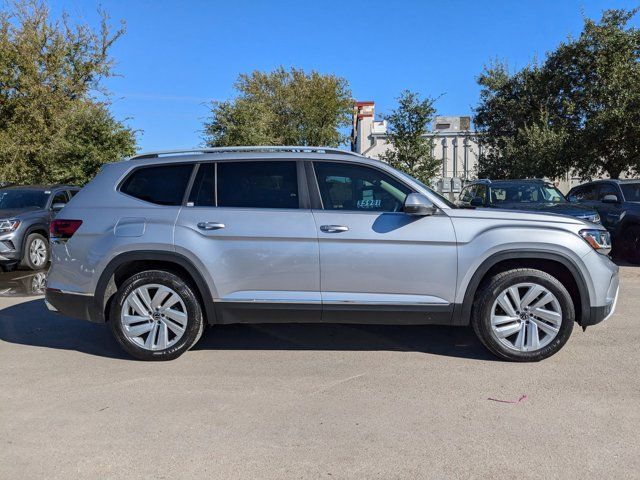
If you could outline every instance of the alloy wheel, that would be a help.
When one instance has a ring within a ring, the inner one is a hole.
[[[128,340],[132,343],[147,350],[154,351],[166,349],[177,343],[185,333],[188,321],[188,313],[184,302],[177,292],[167,286],[158,284],[147,284],[137,288],[128,295],[123,305],[120,317],[123,332]]]
[[[46,245],[42,239],[36,237],[31,243],[29,249],[29,258],[32,264],[37,267],[43,267],[47,260],[47,249]]]
[[[491,309],[491,331],[493,336],[506,347],[521,352],[535,351],[545,347],[557,336],[562,324],[562,310],[559,302],[555,295],[544,286],[534,283],[520,283],[507,288],[499,294]]]

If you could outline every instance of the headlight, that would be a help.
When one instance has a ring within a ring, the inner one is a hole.
[[[609,232],[605,230],[590,229],[586,229],[579,232],[583,239],[595,250],[599,253],[607,255],[611,252],[611,240]]]
[[[20,224],[20,221],[16,219],[9,219],[7,220],[0,220],[0,234],[3,233],[8,233],[17,230]]]

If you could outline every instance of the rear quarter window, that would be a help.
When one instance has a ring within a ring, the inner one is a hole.
[[[158,205],[173,206],[178,206],[182,204],[183,199],[193,168],[194,164],[175,164],[171,165],[162,165],[147,167],[142,167],[132,172],[125,180],[120,188],[121,192],[141,200]]]

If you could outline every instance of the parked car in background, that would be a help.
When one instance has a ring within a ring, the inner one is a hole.
[[[304,147],[232,147],[184,152],[164,152],[139,155],[129,160],[106,165],[51,224],[52,261],[47,280],[46,298],[50,309],[95,322],[107,322],[120,345],[130,354],[143,360],[169,360],[177,357],[197,343],[206,324],[293,322],[472,325],[481,342],[499,358],[518,361],[537,361],[554,354],[567,342],[575,322],[586,328],[611,316],[618,293],[618,268],[609,258],[609,233],[600,226],[567,216],[488,209],[478,210],[458,208],[420,182],[382,162],[335,149]]]
[[[640,264],[640,180],[598,180],[572,188],[568,195],[568,199],[575,204],[594,209],[599,212],[603,226],[611,233],[613,245],[618,253],[625,258],[634,263]]]
[[[6,182],[0,181],[0,188],[7,187],[5,186],[10,186],[11,184],[10,182]]]
[[[15,186],[0,188],[0,265],[4,270],[9,270],[19,266],[34,270],[40,269],[46,266],[50,256],[49,237],[49,226],[50,222],[57,212],[62,209],[75,194],[79,191],[78,187],[66,185],[52,185],[40,186]]]
[[[597,224],[600,224],[600,215],[592,208],[570,203],[558,189],[552,184],[543,180],[536,179],[514,180],[496,180],[480,179],[470,183],[463,188],[459,196],[458,205],[465,207],[476,207],[495,208],[559,214],[571,216]]]

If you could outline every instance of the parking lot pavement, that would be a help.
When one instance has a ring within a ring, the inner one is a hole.
[[[310,325],[230,326],[211,328],[197,348],[172,363],[142,363],[123,356],[106,327],[49,314],[25,272],[0,275],[0,478],[258,478],[262,479],[305,478],[640,478],[640,353],[639,344],[640,268],[622,267],[621,295],[615,317],[584,332],[577,327],[565,348],[556,356],[537,364],[502,363],[487,355],[467,328]]]

